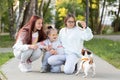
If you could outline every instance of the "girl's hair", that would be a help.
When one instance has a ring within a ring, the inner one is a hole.
[[[32,42],[32,32],[35,26],[36,21],[39,19],[41,19],[43,21],[42,17],[41,17],[34,15],[30,18],[30,19],[19,31],[17,35],[17,37],[18,39],[18,36],[22,36],[25,38],[22,39],[24,44],[31,44]],[[46,35],[43,30],[43,26],[42,25],[41,30],[38,30],[38,42],[42,41],[46,39]],[[15,40],[17,41],[17,39]],[[43,22],[42,23],[43,25]]]
[[[46,35],[48,36],[52,31],[56,30],[57,32],[57,29],[52,27],[53,26],[48,26],[47,28]]]
[[[75,23],[76,23],[76,20],[74,15],[70,13],[68,13],[64,20],[65,27],[66,26],[68,25],[66,24],[68,19],[71,17],[74,19]],[[75,24],[75,25],[76,25],[77,24]]]

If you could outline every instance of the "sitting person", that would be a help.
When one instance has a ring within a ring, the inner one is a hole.
[[[49,70],[52,72],[61,72],[61,68],[60,67],[62,66],[50,66],[48,63],[48,58],[53,55],[60,55],[64,54],[63,48],[58,38],[57,29],[53,28],[51,27],[53,26],[48,26],[48,30],[46,32],[48,38],[45,40],[39,43],[38,44],[40,48],[45,50],[45,52],[43,56],[42,63],[41,71],[40,72],[44,73],[48,71]]]
[[[46,39],[46,35],[43,30],[43,19],[40,17],[36,16],[32,16],[28,22],[20,29],[17,35],[16,41],[13,47],[13,51],[15,58],[16,58],[20,60],[19,66],[18,66],[21,72],[27,72],[31,71],[31,63],[40,57],[41,53],[41,51],[36,44],[37,43]]]

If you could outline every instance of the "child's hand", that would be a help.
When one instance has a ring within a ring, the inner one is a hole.
[[[51,46],[45,46],[43,47],[46,51],[50,51],[51,50]]]
[[[76,21],[76,26],[80,26],[80,28],[85,29],[86,27],[86,22],[84,21],[78,21],[80,20]],[[81,25],[82,26],[79,25],[80,23]]]
[[[52,45],[48,45],[48,50],[49,52],[52,48]]]
[[[51,49],[50,52],[53,56],[54,55],[58,53],[57,52],[55,49]]]
[[[38,48],[38,46],[36,45],[30,45],[29,47],[30,49],[34,49],[34,50]]]

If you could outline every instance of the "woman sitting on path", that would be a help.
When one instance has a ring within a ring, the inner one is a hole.
[[[36,44],[41,41],[45,40],[46,38],[46,36],[43,30],[43,19],[40,17],[36,16],[32,16],[28,22],[20,29],[17,35],[16,41],[13,47],[13,52],[16,58],[20,60],[19,66],[18,66],[21,72],[26,72],[31,71],[31,63],[40,57],[41,53],[41,51]]]
[[[51,66],[52,65],[56,66],[64,64],[64,73],[68,74],[72,74],[73,73],[75,69],[75,65],[76,65],[79,58],[80,56],[81,58],[81,51],[83,48],[84,41],[87,41],[93,38],[93,35],[91,30],[88,26],[87,28],[86,25],[84,21],[82,21],[80,22],[82,26],[82,30],[80,27],[76,26],[76,23],[75,18],[72,14],[68,14],[65,19],[64,22],[66,27],[62,28],[59,33],[59,38],[61,42],[63,47],[64,47],[65,55],[57,55],[51,56],[48,60],[48,62]],[[65,60],[65,64],[64,62]]]

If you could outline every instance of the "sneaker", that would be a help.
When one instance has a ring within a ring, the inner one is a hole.
[[[29,65],[25,63],[20,63],[19,66],[18,66],[21,72],[27,72],[31,71],[30,63]]]
[[[32,71],[32,68],[31,63],[26,63],[26,65],[28,72]]]
[[[42,73],[46,73],[48,71],[44,68],[41,68],[40,72]]]
[[[27,72],[27,67],[26,69],[25,63],[19,63],[18,69],[19,68],[21,72]]]

